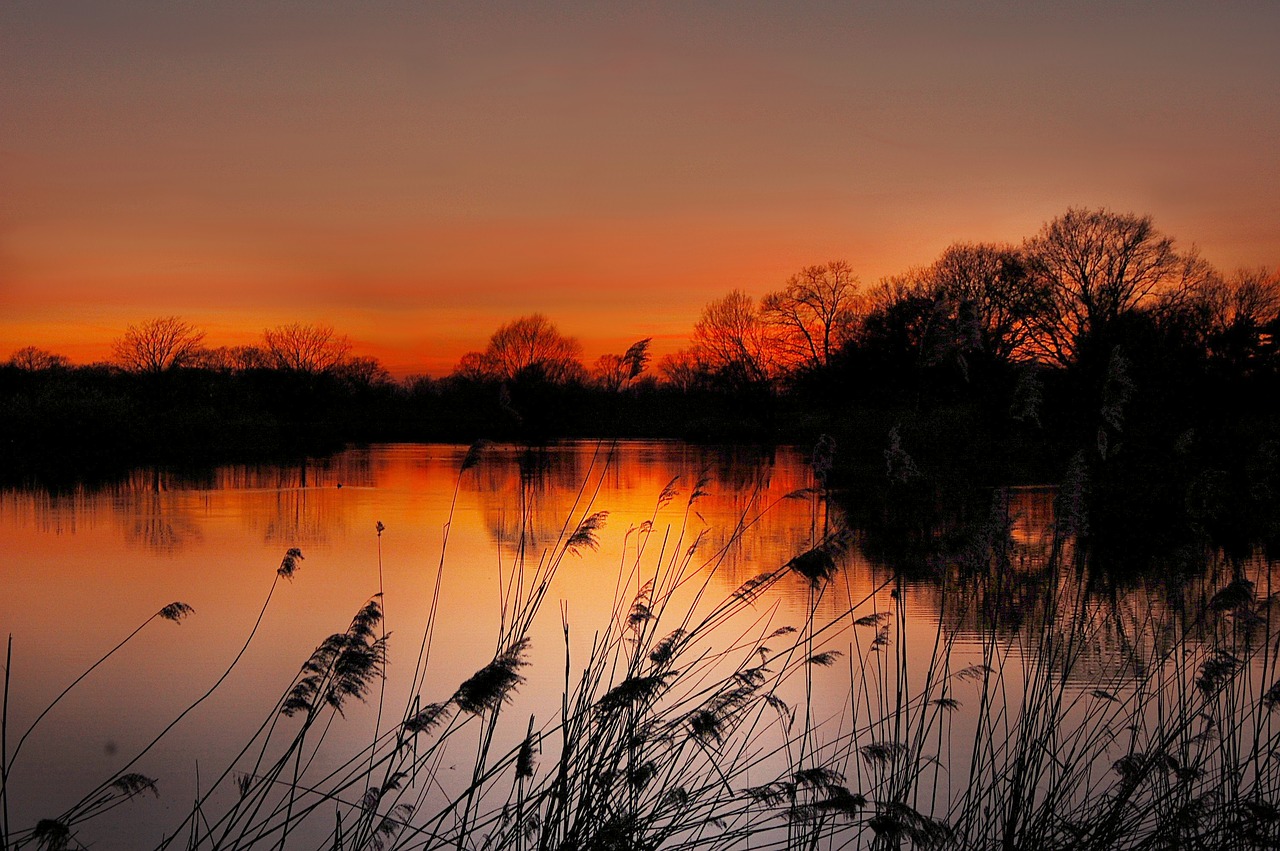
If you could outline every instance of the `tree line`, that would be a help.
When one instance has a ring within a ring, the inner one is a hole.
[[[585,364],[581,345],[540,314],[517,317],[494,331],[483,348],[463,355],[449,376],[393,379],[376,359],[356,353],[350,340],[328,325],[297,323],[267,329],[253,346],[208,346],[205,331],[178,317],[159,317],[128,327],[114,342],[110,362],[75,367],[56,354],[32,347],[18,350],[0,370],[0,450],[12,468],[61,459],[81,465],[87,456],[122,461],[316,450],[346,441],[514,439],[526,440],[607,435],[808,442],[830,433],[846,447],[862,446],[867,469],[880,465],[890,430],[924,463],[972,459],[972,466],[1030,479],[1056,472],[1081,445],[1098,457],[1123,456],[1123,465],[1163,464],[1175,445],[1255,446],[1276,435],[1269,402],[1280,388],[1280,274],[1262,269],[1222,272],[1157,229],[1150,216],[1072,208],[1018,244],[956,243],[929,263],[864,287],[850,262],[836,261],[805,267],[759,298],[737,289],[705,305],[691,330],[687,348],[654,360],[647,339]],[[1145,448],[1159,446],[1166,455],[1144,457]]]
[[[931,264],[885,279],[864,294],[846,262],[834,262],[805,269],[758,302],[738,290],[706,306],[693,332],[693,345],[660,365],[669,381],[687,386],[702,382],[791,384],[857,356],[888,359],[897,367],[922,369],[950,364],[967,376],[970,370],[1009,367],[1070,370],[1131,341],[1140,328],[1181,340],[1227,368],[1244,370],[1273,354],[1280,301],[1280,275],[1259,268],[1223,275],[1193,251],[1178,253],[1171,238],[1158,233],[1149,217],[1073,208],[1018,246],[983,243],[956,243]]]
[[[1196,253],[1175,251],[1174,240],[1158,232],[1149,216],[1072,208],[1019,245],[956,242],[932,263],[885,279],[866,291],[848,261],[837,261],[806,267],[758,300],[736,289],[706,305],[691,331],[691,346],[661,359],[649,380],[678,390],[762,388],[784,393],[820,373],[862,356],[880,360],[883,367],[924,369],[949,364],[962,371],[998,367],[1071,369],[1128,341],[1139,325],[1151,332],[1178,337],[1227,369],[1249,369],[1274,352],[1276,323],[1280,310],[1280,273],[1246,268],[1225,276]],[[229,372],[270,370],[309,375],[341,375],[359,383],[386,384],[391,377],[377,359],[353,354],[350,340],[327,325],[296,323],[265,330],[258,345],[205,347],[205,331],[171,315],[130,326],[113,344],[110,366],[142,375],[187,368]],[[447,380],[458,382],[540,381],[619,390],[649,364],[645,344],[583,364],[579,341],[564,335],[542,314],[515,319],[494,331],[485,349],[464,354]],[[65,357],[29,346],[11,354],[8,365],[26,372],[71,367]],[[408,385],[423,383],[424,376],[410,376]]]

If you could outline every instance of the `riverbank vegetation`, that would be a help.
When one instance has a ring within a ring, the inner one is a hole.
[[[109,364],[74,366],[54,354],[25,348],[0,369],[0,451],[8,473],[75,476],[127,466],[318,452],[347,441],[495,438],[536,442],[591,434],[814,444],[814,487],[793,496],[838,505],[848,527],[816,526],[811,548],[717,599],[710,581],[725,552],[704,553],[684,521],[659,523],[659,511],[683,499],[686,521],[702,491],[698,483],[672,483],[620,559],[609,621],[578,626],[562,615],[565,655],[554,671],[534,669],[529,645],[563,561],[594,550],[606,515],[585,485],[556,541],[520,553],[499,584],[500,635],[470,677],[444,688],[430,673],[432,636],[447,626],[438,591],[414,628],[385,632],[380,589],[371,589],[348,627],[322,641],[264,714],[259,733],[182,807],[157,847],[574,849],[651,848],[1256,848],[1280,845],[1280,676],[1271,565],[1280,547],[1280,439],[1271,409],[1280,383],[1280,279],[1260,270],[1223,275],[1159,234],[1146,217],[1073,209],[1018,246],[954,245],[932,264],[862,290],[847,263],[809,267],[758,301],[737,291],[706,306],[685,351],[652,362],[646,341],[584,366],[578,346],[541,315],[513,319],[447,377],[396,382],[331,328],[299,324],[268,330],[259,346],[210,349],[203,331],[171,316],[127,328]],[[145,804],[168,783],[139,754],[65,808],[9,822],[31,727],[56,723],[56,706],[20,722],[10,717],[6,661],[0,847],[57,849],[89,846],[103,814]],[[1060,482],[1054,521],[1045,541],[1020,539],[1002,486],[1021,481]],[[405,704],[385,704],[389,646],[402,640],[413,665]],[[858,596],[837,568],[851,545],[878,565],[873,588]],[[555,682],[556,711],[525,713],[520,695],[532,676]],[[800,583],[809,601],[798,618],[782,619],[770,596],[780,583]],[[289,549],[272,581],[260,619],[301,568],[301,551]],[[911,617],[909,599],[932,593],[935,624]],[[361,746],[333,732],[358,718],[371,727]],[[173,602],[144,627],[199,615]],[[835,618],[817,614],[843,583],[847,605]],[[573,656],[569,633],[592,633],[586,656]],[[480,446],[462,462],[461,477],[478,464]],[[753,512],[731,537],[751,535]],[[237,655],[212,686],[236,673]],[[450,570],[446,536],[438,571]]]
[[[539,314],[517,318],[497,329],[484,348],[464,355],[451,375],[393,380],[377,360],[353,352],[350,342],[332,327],[302,323],[267,329],[256,346],[211,346],[204,331],[176,317],[159,317],[124,329],[110,362],[76,367],[60,355],[31,347],[14,352],[0,371],[0,453],[9,469],[228,459],[242,455],[314,451],[350,442],[399,440],[546,439],[603,436],[810,442],[822,433],[858,438],[864,430],[881,442],[890,424],[918,430],[945,453],[999,458],[1016,474],[1040,476],[1032,458],[1049,456],[1059,470],[1065,449],[1087,440],[1104,452],[1172,443],[1195,428],[1203,440],[1235,443],[1239,433],[1267,429],[1264,414],[1280,386],[1280,275],[1260,269],[1221,273],[1193,252],[1182,252],[1144,216],[1073,208],[1018,245],[954,244],[929,264],[863,287],[850,264],[839,260],[803,269],[758,300],[738,289],[708,304],[690,330],[690,346],[651,363],[647,341],[584,365],[580,345]]]
[[[383,626],[383,596],[373,587],[347,627],[322,640],[264,713],[256,736],[211,772],[205,756],[192,802],[169,791],[191,766],[154,764],[142,753],[120,755],[118,769],[66,806],[9,821],[17,780],[39,754],[22,748],[32,727],[57,723],[57,703],[73,698],[76,682],[33,720],[10,718],[5,679],[5,726],[17,744],[3,748],[3,848],[91,848],[105,813],[117,832],[138,819],[132,847],[378,849],[897,848],[1262,848],[1280,842],[1280,695],[1274,589],[1266,560],[1229,557],[1202,536],[1150,580],[1118,580],[1085,557],[1089,478],[1079,467],[1068,471],[1043,540],[1019,536],[1006,493],[988,494],[987,510],[925,534],[926,546],[888,560],[857,593],[842,567],[847,549],[875,547],[874,532],[817,524],[811,548],[782,564],[767,565],[725,597],[712,580],[728,552],[772,507],[750,504],[726,547],[709,553],[690,524],[706,483],[673,481],[657,496],[651,517],[632,531],[607,583],[615,589],[606,622],[579,625],[559,611],[562,648],[541,648],[539,668],[530,643],[535,624],[555,618],[556,576],[566,561],[593,553],[609,516],[590,496],[609,463],[602,447],[602,470],[590,472],[556,540],[518,552],[497,583],[498,636],[462,682],[440,682],[432,637],[452,627],[439,575],[455,568],[445,537],[428,606],[393,635]],[[899,445],[886,450],[884,507],[918,518],[930,502],[915,460]],[[275,572],[244,647],[255,640],[276,596],[308,578],[302,552],[290,549]],[[832,447],[815,452],[813,487],[784,497],[822,503]],[[172,602],[122,641],[198,613]],[[806,604],[786,614],[774,594],[799,587]],[[479,444],[461,461],[460,481],[480,464],[485,448]],[[156,738],[196,719],[203,695]],[[925,593],[937,622],[922,620],[910,606]],[[407,700],[392,707],[388,681],[407,682]],[[210,693],[236,672],[238,655],[217,676]],[[550,689],[556,700],[526,702],[533,688]],[[378,523],[370,538],[396,533]]]
[[[484,347],[463,356],[450,376],[393,380],[376,360],[354,353],[350,341],[330,327],[297,323],[266,330],[257,346],[213,347],[203,331],[174,316],[144,321],[123,331],[111,362],[77,367],[56,354],[27,347],[0,369],[0,468],[9,478],[37,476],[53,482],[110,474],[144,463],[189,465],[322,454],[352,442],[509,440],[526,443],[599,436],[813,445],[824,434],[840,445],[834,479],[849,485],[878,480],[887,446],[904,447],[930,481],[985,485],[1055,481],[1078,452],[1092,476],[1096,538],[1123,550],[1135,530],[1168,530],[1172,541],[1188,519],[1209,526],[1225,541],[1276,540],[1275,504],[1280,490],[1280,429],[1272,411],[1280,392],[1280,274],[1259,269],[1223,273],[1158,231],[1148,216],[1072,208],[1018,245],[955,244],[931,263],[864,288],[849,263],[836,261],[803,269],[758,300],[737,290],[708,304],[691,329],[689,348],[654,360],[647,340],[584,365],[579,344],[541,314],[517,318],[497,329]]]

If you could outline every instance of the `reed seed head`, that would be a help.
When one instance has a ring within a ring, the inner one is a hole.
[[[182,619],[187,616],[194,613],[194,609],[190,605],[176,601],[163,607],[158,613],[161,618],[175,622],[180,624]]]
[[[459,686],[452,699],[462,710],[477,715],[486,710],[496,710],[509,700],[511,692],[526,680],[518,671],[529,663],[523,657],[528,645],[528,638],[522,638]]]
[[[299,565],[298,564],[304,557],[300,549],[296,547],[291,547],[286,553],[277,572],[280,577],[291,580]]]
[[[566,550],[576,555],[580,555],[582,549],[598,550],[599,542],[596,533],[603,528],[609,512],[605,511],[600,511],[585,517],[566,544]]]
[[[472,444],[465,455],[459,472],[464,472],[478,465],[485,450],[493,445],[492,441],[483,439],[479,439]]]

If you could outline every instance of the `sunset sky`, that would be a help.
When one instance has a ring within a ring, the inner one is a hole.
[[[397,373],[444,372],[506,319],[538,310],[583,342],[588,359],[652,335],[658,355],[682,345],[703,304],[735,287],[759,297],[804,265],[846,258],[866,284],[932,259],[953,240],[1018,241],[1072,205],[1151,213],[1158,227],[1224,269],[1280,263],[1280,2],[741,2],[663,3],[312,2],[234,3],[7,0],[0,7],[0,357],[31,343],[83,362],[108,356],[110,340],[132,322],[175,313],[206,329],[209,345],[252,343],[265,327],[296,321],[330,323]]]

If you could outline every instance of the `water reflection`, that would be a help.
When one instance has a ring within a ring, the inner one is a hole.
[[[929,564],[895,574],[910,597],[909,605],[944,634],[963,644],[989,643],[1018,658],[1050,663],[1062,678],[1083,684],[1145,677],[1150,660],[1166,658],[1176,648],[1211,648],[1225,643],[1250,643],[1272,604],[1276,565],[1260,551],[1245,559],[1230,557],[1210,547],[1183,550],[1171,558],[1154,562],[1154,571],[1118,576],[1076,557],[1079,545],[1070,523],[1059,523],[1058,495],[1051,487],[998,490],[990,497],[990,509],[985,521],[952,519],[933,535]],[[1219,602],[1223,589],[1242,583],[1256,603],[1235,610]],[[888,575],[887,565],[872,565],[872,575]],[[1231,626],[1230,635],[1222,634],[1223,612]]]
[[[590,511],[611,511],[610,527],[621,531],[649,521],[692,538],[705,534],[701,552],[728,589],[807,550],[836,528],[851,527],[854,537],[842,560],[844,596],[830,603],[832,613],[896,575],[910,588],[914,607],[955,633],[979,635],[990,628],[1009,636],[1037,634],[1061,617],[1087,617],[1106,625],[1099,658],[1113,659],[1127,648],[1162,640],[1150,624],[1153,616],[1176,632],[1198,633],[1193,614],[1216,588],[1244,570],[1263,586],[1271,579],[1266,560],[1189,559],[1152,575],[1161,581],[1128,584],[1085,570],[1074,558],[1075,539],[1058,527],[1053,487],[1033,487],[981,492],[961,504],[894,493],[882,502],[862,494],[846,494],[834,506],[820,493],[805,448],[701,447],[662,442],[611,444],[573,442],[536,448],[492,446],[460,485],[458,524],[476,523],[503,558],[545,550],[562,538],[571,523]],[[445,516],[408,509],[428,490],[443,509],[457,478],[463,447],[381,447],[352,449],[333,457],[280,465],[239,465],[195,472],[140,468],[113,482],[56,492],[11,488],[0,490],[0,536],[31,534],[57,538],[114,529],[113,543],[97,550],[101,570],[112,572],[112,562],[139,548],[160,559],[208,549],[208,530],[234,527],[267,549],[345,547],[347,538],[367,532],[369,511],[412,527],[441,528]],[[1067,612],[1044,613],[1043,589],[1052,584],[1079,604]],[[670,507],[657,514],[656,502],[666,487],[677,494]],[[942,604],[958,588],[965,605]]]
[[[533,553],[554,544],[582,514],[601,510],[613,513],[610,526],[636,526],[652,520],[657,528],[687,529],[689,538],[706,532],[701,549],[709,557],[714,555],[723,582],[735,586],[764,569],[775,568],[812,546],[828,522],[824,504],[809,494],[795,494],[814,485],[804,454],[796,450],[696,447],[674,444],[627,444],[621,447],[583,443],[531,449],[491,448],[477,470],[475,493],[490,539],[510,557],[522,548]],[[674,495],[668,510],[655,514],[660,494],[669,489]],[[750,526],[750,534],[737,534],[743,526]]]
[[[510,448],[490,447],[475,472],[475,488],[481,504],[485,528],[494,542],[502,544],[509,554],[522,549],[537,550],[559,539],[566,522],[566,512],[587,485],[585,477],[597,464],[602,468],[608,456],[608,448],[600,446],[582,447],[564,447]]]
[[[247,530],[267,544],[287,542],[286,546],[314,545],[326,542],[334,531],[346,530],[350,523],[348,504],[337,492],[347,487],[368,488],[376,487],[375,454],[369,450],[353,450],[330,459],[306,459],[291,465],[230,466],[206,471],[178,471],[157,467],[135,469],[117,480],[56,491],[11,488],[0,492],[0,502],[9,516],[43,534],[72,535],[85,526],[93,527],[105,522],[118,527],[125,545],[146,549],[158,555],[173,555],[202,542],[205,523],[211,514],[226,510],[238,516]]]
[[[157,553],[172,553],[201,540],[201,532],[198,523],[191,513],[158,490],[132,495],[121,518],[128,542],[141,545]]]
[[[179,629],[150,633],[79,689],[30,746],[43,757],[42,769],[25,775],[15,811],[37,819],[87,777],[118,768],[98,743],[87,757],[81,739],[134,751],[197,695],[237,652],[285,549],[300,546],[307,556],[299,575],[272,604],[261,637],[200,727],[176,752],[147,766],[157,774],[187,776],[195,751],[215,762],[251,734],[259,716],[242,709],[273,700],[322,638],[348,623],[351,612],[382,587],[393,631],[392,670],[416,649],[415,618],[430,608],[446,525],[450,538],[439,590],[444,612],[428,699],[443,698],[483,663],[499,627],[495,591],[522,552],[534,564],[588,512],[610,511],[598,549],[567,560],[549,599],[569,601],[577,638],[589,644],[593,629],[611,616],[620,565],[634,558],[645,572],[701,536],[694,572],[718,598],[812,547],[834,529],[851,527],[835,580],[816,602],[818,620],[842,619],[849,628],[831,648],[859,658],[928,665],[941,645],[953,651],[955,670],[999,654],[1011,689],[1037,663],[1081,689],[1143,677],[1148,662],[1178,648],[1237,646],[1261,639],[1257,618],[1271,605],[1273,566],[1264,559],[1227,559],[1208,552],[1184,553],[1158,573],[1124,579],[1091,571],[1076,558],[1071,524],[1061,524],[1053,488],[975,490],[960,504],[924,492],[851,491],[830,505],[810,465],[808,448],[697,447],[674,443],[641,442],[621,444],[570,443],[540,448],[492,447],[460,478],[465,446],[379,446],[293,464],[233,466],[189,474],[149,467],[107,484],[54,492],[31,489],[0,490],[0,552],[5,553],[0,632],[16,635],[12,716],[19,729],[96,658],[159,607],[177,599],[194,605],[197,615]],[[789,574],[752,615],[773,626],[803,626],[815,601],[805,578]],[[563,671],[563,626],[553,618],[533,632],[531,671],[549,670],[553,692]],[[1221,603],[1221,589],[1248,580],[1259,604],[1233,608]],[[850,691],[834,686],[822,695],[830,717],[842,717]],[[544,716],[551,692],[539,694],[531,672],[530,699]],[[73,629],[49,630],[50,600]],[[891,621],[902,627],[892,647],[877,639]],[[653,524],[644,559],[637,556],[640,527]],[[874,625],[851,625],[872,612]]]

